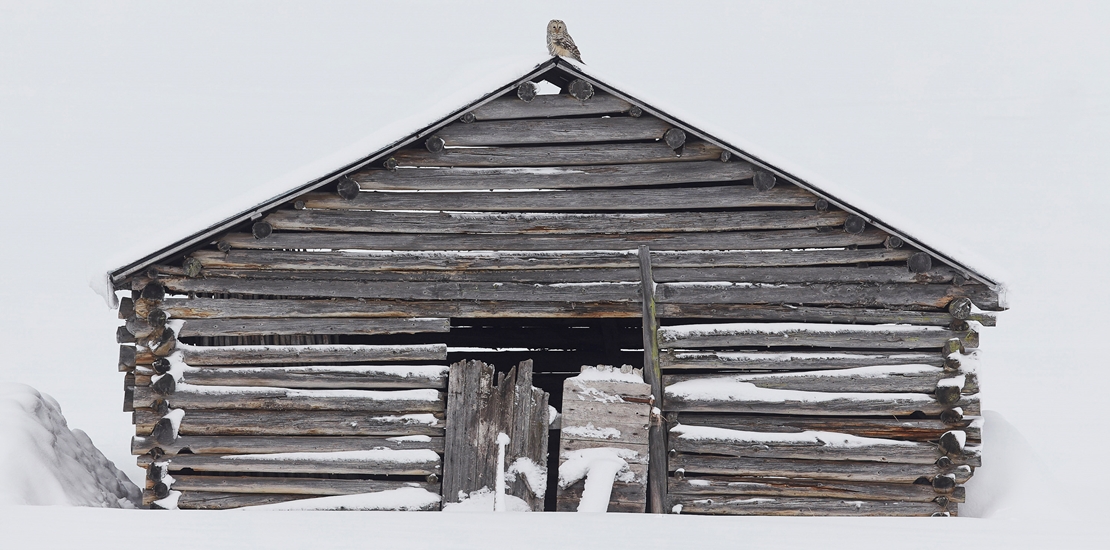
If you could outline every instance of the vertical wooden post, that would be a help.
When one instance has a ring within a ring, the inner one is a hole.
[[[648,245],[640,245],[639,250],[643,312],[642,326],[643,330],[644,360],[643,374],[646,382],[651,385],[653,404],[649,427],[648,511],[652,513],[664,513],[664,507],[667,479],[666,427],[661,412],[663,401],[663,393],[661,373],[659,365],[658,331],[650,251]]]

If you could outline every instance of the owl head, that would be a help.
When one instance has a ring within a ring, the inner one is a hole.
[[[560,20],[551,20],[547,26],[547,30],[548,34],[566,34],[566,26],[564,22]]]

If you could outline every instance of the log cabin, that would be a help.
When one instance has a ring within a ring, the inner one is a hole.
[[[527,510],[749,515],[957,516],[966,482],[980,465],[981,421],[975,365],[981,327],[992,326],[1006,302],[998,282],[831,194],[559,58],[550,58],[491,92],[384,146],[107,273],[118,306],[119,369],[124,375],[124,409],[134,416],[133,454],[148,473],[144,502],[154,508],[220,509],[254,506],[348,509],[438,510],[467,505]]]

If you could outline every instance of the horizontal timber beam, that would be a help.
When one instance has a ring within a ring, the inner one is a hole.
[[[311,411],[205,410],[194,410],[186,413],[180,424],[179,436],[369,436],[390,437],[424,435],[436,437],[444,434],[445,421],[442,414],[388,414],[340,411]],[[148,437],[161,416],[150,410],[137,410],[132,414],[137,435]]]
[[[429,449],[441,453],[443,449],[443,438],[426,436],[396,437],[325,436],[183,436],[168,445],[162,444],[149,437],[134,436],[130,447],[133,455],[142,455],[158,447],[165,455],[192,454],[236,454],[348,451],[382,448],[398,450],[415,449]]]
[[[719,159],[723,149],[705,142],[687,143],[680,153],[661,141],[644,143],[621,143],[516,147],[448,148],[438,153],[432,153],[423,148],[413,148],[397,151],[393,156],[400,167],[462,167],[485,168],[508,167],[537,167],[622,164],[668,162],[710,161]]]
[[[179,337],[218,336],[332,334],[341,335],[381,335],[386,334],[442,333],[450,331],[450,320],[445,318],[389,318],[379,319],[321,318],[303,319],[294,318],[284,319],[275,318],[271,319],[192,319],[185,322],[179,333]]]

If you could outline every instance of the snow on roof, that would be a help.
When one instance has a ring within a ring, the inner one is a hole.
[[[929,246],[910,235],[929,235],[928,228],[896,215],[891,208],[876,204],[865,195],[829,181],[818,174],[799,169],[788,160],[780,158],[726,127],[710,122],[722,117],[701,111],[697,107],[719,109],[723,106],[704,106],[693,98],[680,108],[649,94],[630,95],[622,91],[619,81],[608,77],[599,78],[596,68],[586,71],[582,65],[560,58],[522,56],[502,60],[496,68],[473,78],[469,85],[456,88],[420,113],[391,123],[359,141],[328,156],[254,188],[238,197],[191,218],[192,222],[165,232],[154,232],[148,238],[108,261],[94,275],[89,285],[114,308],[116,301],[112,283],[229,229],[303,193],[319,187],[449,123],[466,111],[494,98],[522,81],[532,79],[554,67],[591,82],[600,89],[631,101],[653,115],[668,121],[705,140],[730,150],[737,156],[771,171],[779,177],[822,196],[838,207],[862,216],[875,226],[901,236],[907,243],[918,247],[989,285],[1000,293],[1004,306],[1005,290],[1002,284],[966,262],[955,260],[951,252],[963,258],[975,256],[953,243],[946,243],[947,254]],[[792,166],[789,173],[782,166]],[[696,125],[684,121],[697,121]]]

